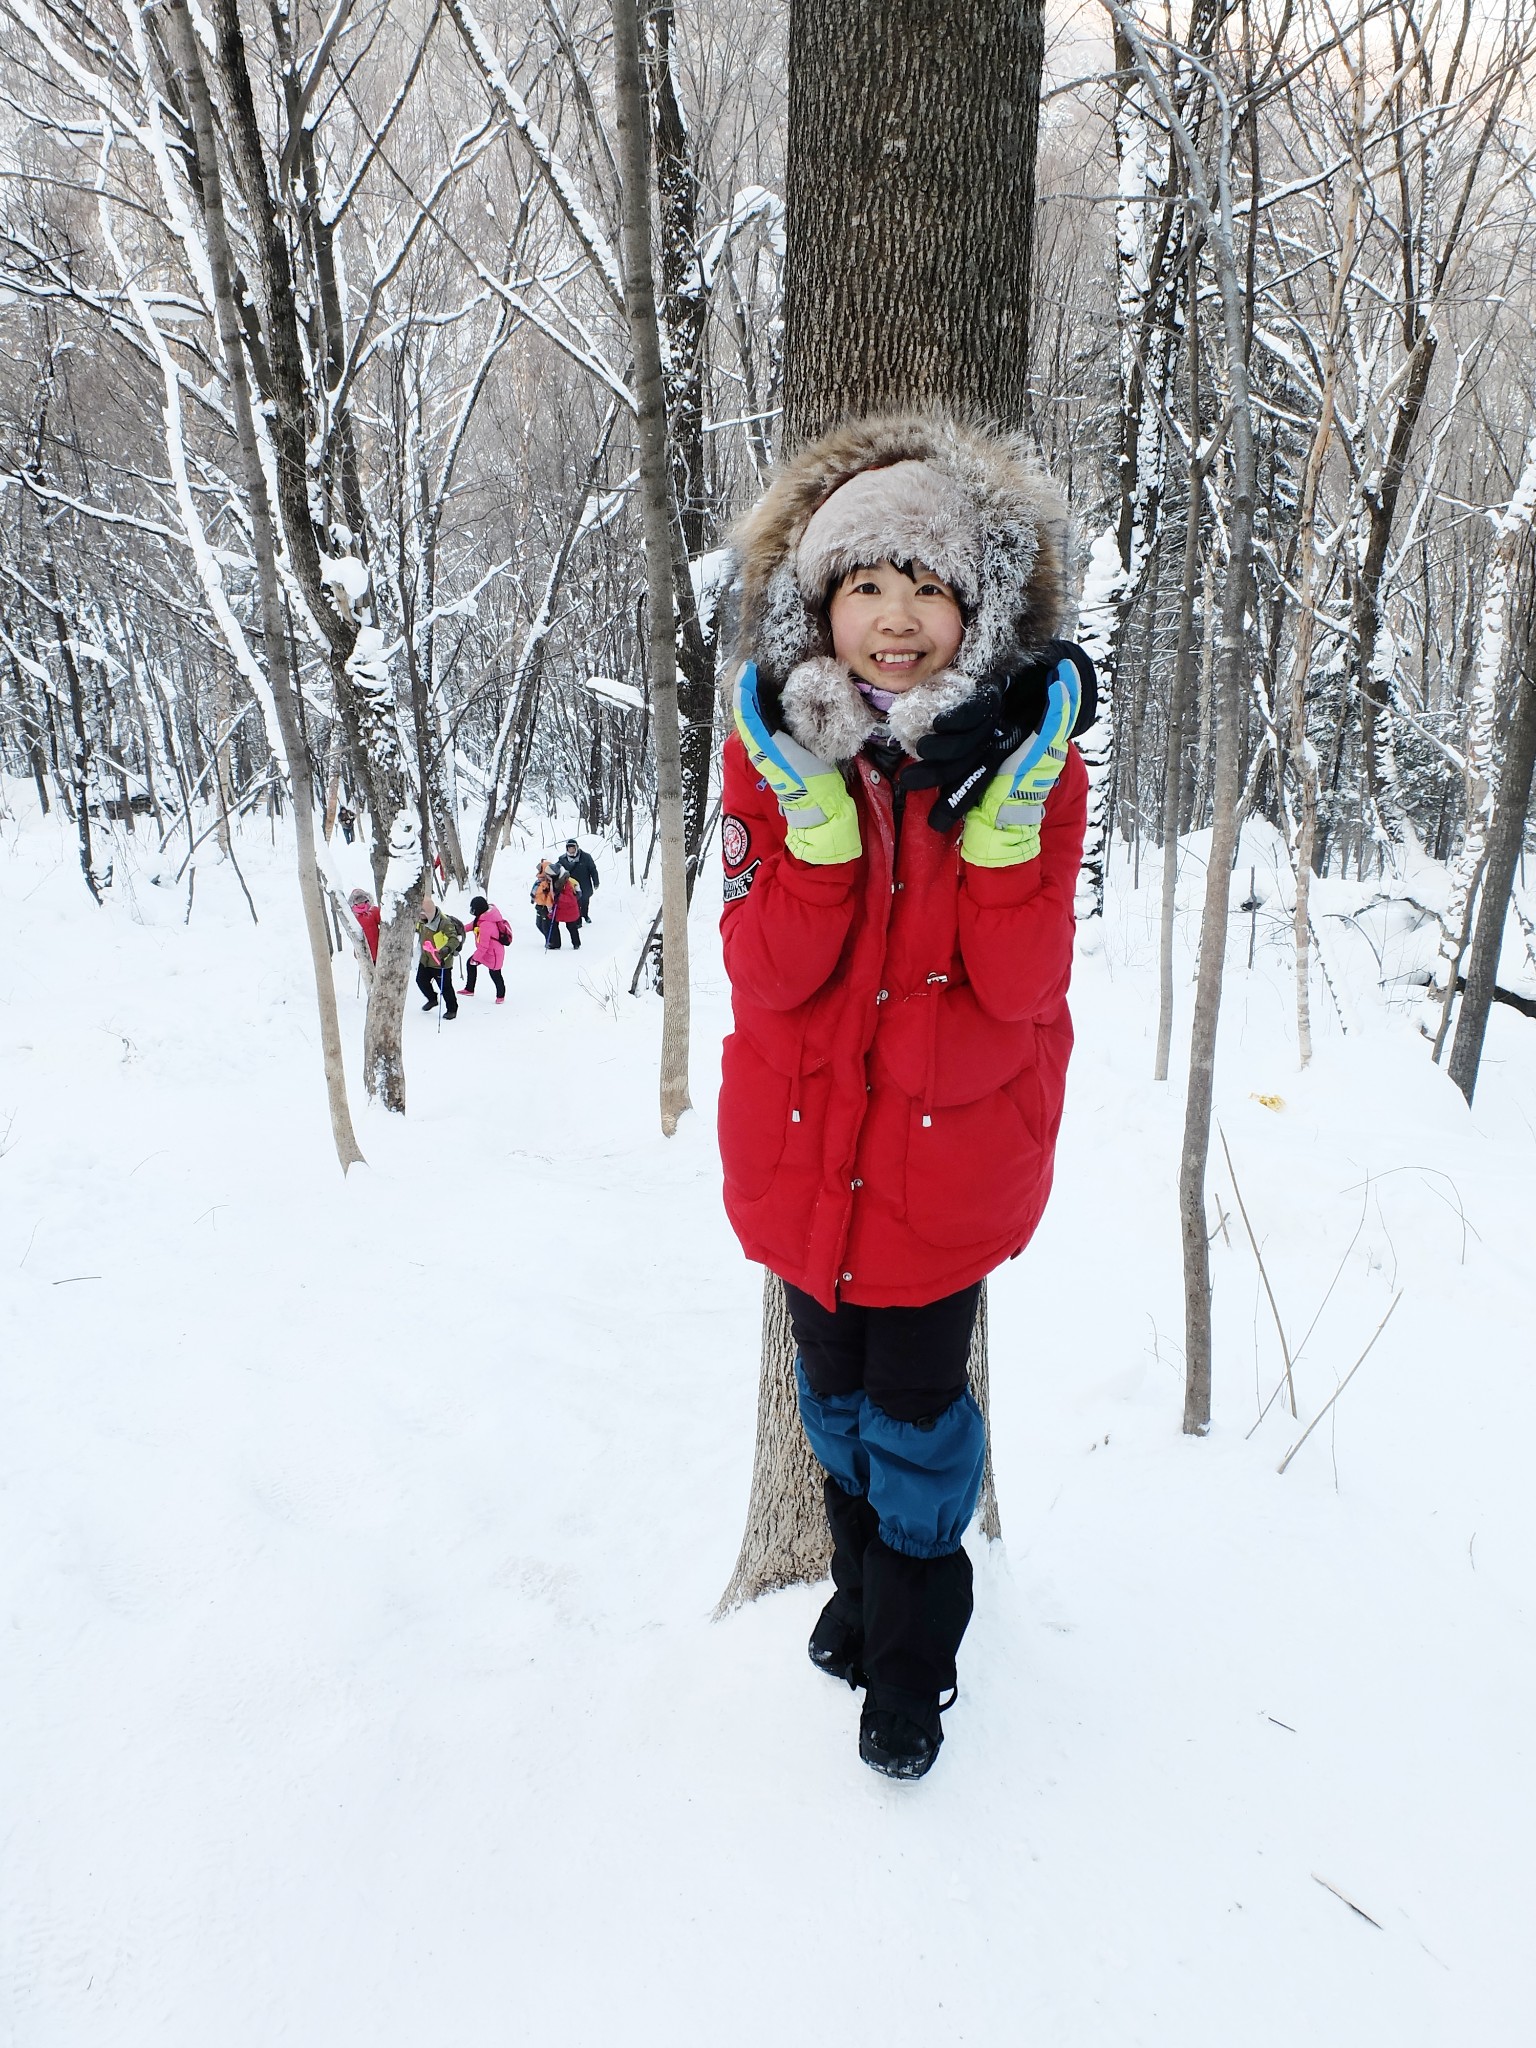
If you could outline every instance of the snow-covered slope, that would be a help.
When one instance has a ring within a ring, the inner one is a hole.
[[[503,1009],[482,990],[452,1026],[408,1013],[409,1119],[358,1116],[368,1166],[342,1181],[332,1159],[288,851],[252,830],[239,853],[262,919],[206,848],[190,924],[139,838],[100,912],[81,888],[66,827],[13,788],[0,868],[11,968],[0,987],[0,1333],[5,1848],[0,1953],[7,2036],[31,2048],[658,2043],[1139,2044],[1242,2048],[1523,2042],[1536,1995],[1531,1611],[1536,1025],[1496,1011],[1475,1115],[1431,1065],[1393,982],[1418,944],[1392,908],[1323,922],[1349,1033],[1320,989],[1316,1065],[1294,1072],[1282,898],[1261,839],[1250,850],[1272,907],[1234,923],[1218,1111],[1293,1347],[1300,1421],[1274,1402],[1279,1347],[1219,1151],[1217,1427],[1203,1443],[1179,1436],[1178,1089],[1153,1086],[1155,869],[1122,873],[1078,969],[1078,1039],[1053,1206],[1033,1248],[993,1282],[995,1443],[1005,1542],[978,1555],[978,1607],[940,1765],[920,1787],[891,1786],[856,1761],[856,1699],[811,1670],[802,1647],[822,1594],[802,1588],[712,1623],[739,1537],[753,1442],[759,1285],[720,1217],[711,1111],[727,998],[709,901],[696,909],[695,1113],[669,1144],[656,1128],[657,1006],[623,994],[648,913],[610,852],[582,954],[542,954],[524,900],[537,844],[503,857],[499,896],[517,931]],[[1402,1293],[1363,1368],[1283,1477],[1275,1469]],[[355,969],[337,968],[350,1046],[360,1035]]]

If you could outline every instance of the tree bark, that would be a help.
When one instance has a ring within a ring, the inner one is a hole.
[[[663,1017],[660,1074],[660,1108],[663,1133],[671,1136],[688,1107],[689,1012],[688,905],[677,672],[676,618],[673,581],[671,500],[665,403],[651,252],[650,140],[640,55],[639,0],[613,0],[615,85],[621,177],[624,295],[635,366],[642,508],[649,617],[649,660],[662,860],[663,936]]]
[[[1447,1071],[1470,1105],[1474,1096],[1510,899],[1530,806],[1533,772],[1536,767],[1536,592],[1530,541],[1525,547],[1525,603],[1520,652],[1520,675],[1487,846],[1486,865],[1455,1040]]]
[[[362,1160],[350,1117],[330,951],[316,860],[311,764],[298,719],[296,685],[290,667],[271,507],[257,439],[234,287],[211,102],[185,0],[168,0],[166,11],[176,39],[176,55],[186,89],[198,159],[202,203],[220,342],[229,374],[243,482],[251,526],[267,672],[292,789],[298,878],[319,1010],[324,1071],[334,1142],[343,1172]]]
[[[646,19],[646,58],[653,112],[660,233],[661,323],[666,335],[664,386],[669,458],[680,559],[674,562],[685,845],[690,903],[708,804],[716,691],[714,643],[701,629],[688,563],[702,557],[711,543],[710,491],[706,472],[704,374],[709,305],[700,264],[699,188],[690,139],[676,92],[672,68],[673,4],[668,0],[650,6]]]
[[[1212,1367],[1211,1287],[1205,1197],[1205,1179],[1213,1109],[1215,1054],[1224,972],[1240,786],[1239,726],[1246,682],[1245,616],[1251,568],[1255,473],[1245,368],[1240,359],[1241,338],[1229,317],[1228,338],[1229,374],[1233,387],[1233,487],[1226,586],[1223,595],[1212,684],[1212,717],[1214,728],[1213,825],[1203,913],[1179,1187],[1184,1259],[1186,1326],[1186,1385],[1183,1427],[1186,1434],[1204,1434],[1210,1423]],[[1228,272],[1235,292],[1237,270]]]
[[[1465,740],[1466,818],[1463,842],[1451,870],[1453,883],[1438,954],[1434,992],[1440,1008],[1432,1055],[1438,1064],[1448,1035],[1464,958],[1474,930],[1474,914],[1489,871],[1496,791],[1503,792],[1496,765],[1500,701],[1511,636],[1511,613],[1515,613],[1517,641],[1528,659],[1531,621],[1519,612],[1523,588],[1527,605],[1531,596],[1529,585],[1532,527],[1536,514],[1536,435],[1532,435],[1511,502],[1495,520],[1495,546],[1487,570],[1477,636]],[[1504,908],[1500,907],[1498,930],[1502,933]],[[1470,1068],[1475,1079],[1477,1057]]]
[[[1162,826],[1162,862],[1159,949],[1159,1017],[1154,1069],[1155,1081],[1166,1082],[1170,1062],[1174,1001],[1173,962],[1183,761],[1188,715],[1193,696],[1195,590],[1199,573],[1202,498],[1209,462],[1201,459],[1193,442],[1187,468],[1188,497],[1178,632],[1169,699]],[[1201,415],[1198,245],[1192,239],[1188,254],[1188,288],[1185,307],[1191,434],[1197,437]]]
[[[66,677],[74,742],[71,757],[75,804],[75,819],[81,868],[88,889],[99,906],[103,900],[101,886],[95,873],[89,810],[92,755],[92,743],[85,716],[84,693],[75,648],[74,630],[64,610],[51,531],[44,525],[44,563],[60,658]]]
[[[1028,417],[1028,342],[1040,73],[1043,60],[1042,0],[791,0],[789,42],[788,238],[783,445],[792,450],[843,417],[902,407],[939,407],[1016,428]]]
[[[1226,366],[1230,484],[1227,570],[1220,611],[1211,688],[1213,739],[1213,827],[1204,901],[1179,1186],[1185,1300],[1186,1372],[1183,1427],[1186,1434],[1205,1434],[1210,1424],[1212,1376],[1211,1291],[1205,1189],[1214,1093],[1215,1057],[1225,961],[1240,788],[1240,728],[1247,687],[1247,613],[1252,574],[1256,462],[1248,373],[1245,286],[1233,237],[1233,137],[1230,100],[1219,94],[1220,121],[1208,169],[1196,132],[1183,120],[1121,0],[1105,0],[1129,54],[1157,104],[1184,164],[1194,216],[1210,247],[1218,286]]]

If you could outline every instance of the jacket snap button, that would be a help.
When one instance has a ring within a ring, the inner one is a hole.
[[[861,1189],[864,1184],[862,1178],[855,1177],[850,1183],[851,1190],[856,1190]]]
[[[870,781],[872,786],[879,785],[881,777],[878,771],[871,771],[870,776]]]
[[[888,991],[882,988],[878,993],[876,999],[877,1003],[882,1003],[888,999]]]
[[[853,1277],[851,1272],[844,1272],[841,1276],[841,1280],[846,1283],[851,1281]]]

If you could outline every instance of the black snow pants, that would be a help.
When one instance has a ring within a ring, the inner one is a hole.
[[[982,1422],[968,1389],[967,1364],[980,1289],[979,1284],[920,1307],[879,1309],[841,1303],[833,1313],[791,1285],[785,1290],[796,1341],[802,1415],[812,1447],[825,1470],[824,1497],[833,1547],[834,1610],[862,1633],[862,1664],[875,1699],[931,1726],[940,1695],[956,1686],[956,1655],[973,1610],[972,1569],[959,1537],[974,1508],[984,1450]]]
[[[416,978],[418,988],[425,998],[427,1008],[435,1008],[441,994],[446,1017],[456,1017],[458,1006],[451,965],[442,966],[424,958],[419,961]]]

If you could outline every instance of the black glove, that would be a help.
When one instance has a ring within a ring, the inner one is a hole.
[[[970,698],[937,719],[933,730],[917,743],[917,760],[903,772],[902,786],[909,789],[936,788],[940,793],[929,812],[929,824],[944,833],[979,800],[999,767],[1038,728],[1045,713],[1051,674],[1063,656],[1072,659],[1082,683],[1082,705],[1072,732],[1084,731],[1096,717],[1096,676],[1090,657],[1072,642],[1047,642],[1038,663],[1002,662],[985,677]]]

